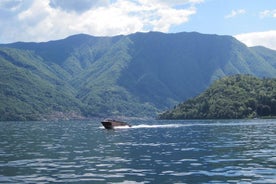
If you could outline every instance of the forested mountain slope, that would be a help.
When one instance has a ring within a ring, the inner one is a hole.
[[[159,112],[169,108],[180,102],[197,95],[207,88],[213,81],[227,75],[240,74],[249,74],[260,77],[276,77],[275,60],[276,51],[260,47],[249,48],[231,36],[208,35],[197,33],[184,33],[167,34],[155,32],[139,33],[110,37],[96,37],[84,34],[76,35],[60,40],[38,43],[28,43],[20,42],[0,45],[0,98],[1,102],[0,107],[1,120],[40,119],[56,116],[72,118],[95,116],[154,116]]]
[[[196,97],[178,105],[172,110],[163,113],[158,117],[161,119],[227,119],[248,118],[252,118],[268,116],[272,117],[276,117],[276,79],[261,79],[247,75],[236,75],[234,76],[225,77],[215,82],[203,93]]]

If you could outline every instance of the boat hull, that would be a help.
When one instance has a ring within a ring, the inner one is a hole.
[[[127,124],[129,123],[113,120],[105,120],[101,122],[104,127],[104,128],[109,129],[114,129],[116,127],[123,127],[121,126],[131,127],[131,125]]]

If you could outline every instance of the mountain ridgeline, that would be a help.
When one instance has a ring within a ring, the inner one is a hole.
[[[65,39],[39,43],[28,43],[20,42],[0,45],[0,120],[34,120],[60,118],[77,118],[99,116],[155,116],[160,112],[201,93],[213,82],[222,77],[235,74],[250,74],[257,77],[276,77],[276,51],[261,47],[250,48],[230,36],[209,35],[197,33],[182,33],[168,34],[155,32],[139,33],[109,37],[96,37],[83,34],[71,36]]]
[[[161,119],[241,119],[245,118],[268,117],[276,117],[276,79],[261,79],[248,75],[235,75],[233,76],[228,76],[216,81],[204,92],[198,96],[192,99],[190,99],[176,106],[173,110],[162,113],[159,117]]]

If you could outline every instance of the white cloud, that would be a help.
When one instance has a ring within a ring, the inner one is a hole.
[[[230,14],[229,14],[224,17],[228,19],[229,18],[233,18],[239,15],[247,13],[245,12],[247,11],[243,9],[240,9],[236,10],[232,10]]]
[[[92,0],[94,1],[88,0],[50,0],[50,1],[49,5],[54,8],[59,8],[66,11],[74,11],[78,13],[81,13],[90,9],[91,8],[100,6],[104,6],[104,5],[108,4],[108,0]]]
[[[204,2],[204,0],[143,0],[141,1],[148,2],[153,2],[154,4],[159,3],[163,3],[165,4],[174,6],[179,5],[188,4],[186,3],[191,4],[195,4]]]
[[[12,11],[16,11],[19,7],[20,5],[20,1],[22,0],[16,0],[12,1],[8,0],[4,0],[0,1],[0,8],[3,9],[8,9]]]
[[[168,32],[171,25],[178,25],[189,21],[189,16],[195,14],[196,12],[195,8],[190,8],[188,9],[183,10],[169,9],[162,9],[158,11],[158,16],[159,14],[160,19],[158,19],[152,23],[154,30],[159,31]]]
[[[260,13],[260,17],[262,18],[271,17],[276,18],[276,9],[272,10],[265,10],[261,12]]]
[[[263,46],[271,49],[276,50],[276,30],[272,30],[270,31],[260,32],[256,32],[241,34],[235,36],[237,39],[244,43],[248,46]]]
[[[170,1],[160,0],[115,0],[117,1],[98,0],[90,4],[88,0],[74,1],[70,0],[71,3],[67,4],[63,1],[49,0],[38,1],[38,0],[16,0],[16,4],[9,4],[10,0],[5,0],[6,3],[2,5],[3,10],[7,6],[11,6],[19,10],[11,16],[2,17],[0,24],[0,43],[19,41],[44,41],[63,38],[72,34],[83,33],[100,36],[109,36],[121,34],[127,34],[139,31],[146,31],[153,30],[157,31],[168,32],[172,26],[182,24],[189,21],[190,16],[196,13],[195,4],[202,2],[204,0],[174,0]],[[76,2],[84,2],[89,8],[87,9],[82,6],[74,6]],[[28,5],[23,3],[28,1]],[[18,9],[22,6],[25,8]]]

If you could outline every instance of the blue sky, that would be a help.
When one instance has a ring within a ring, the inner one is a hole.
[[[176,32],[180,30],[191,31],[196,31],[209,34],[232,35],[249,46],[262,45],[272,49],[276,50],[276,0],[205,0],[204,2],[197,5],[197,13],[190,17],[189,22],[173,28],[172,31]]]
[[[189,32],[194,31],[207,34],[232,35],[249,46],[262,45],[276,50],[276,0],[0,0],[0,43],[6,43],[20,41],[33,41],[38,42],[65,38],[70,35],[82,33],[98,36],[109,36],[139,32],[158,31],[169,33],[174,32]]]
[[[276,16],[274,19],[272,15],[265,17],[261,15],[265,10],[275,11],[274,13],[276,14],[276,0],[205,0],[204,2],[197,5],[197,12],[195,15],[191,16],[188,23],[182,25],[182,29],[190,31],[194,30],[205,33],[211,33],[233,35],[250,32],[257,32],[271,30],[276,30]]]

